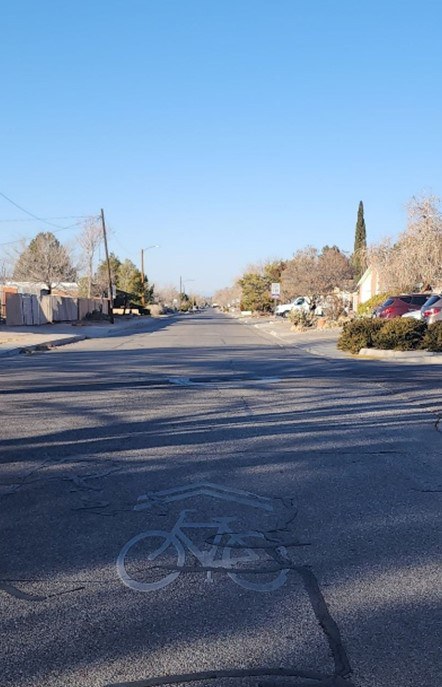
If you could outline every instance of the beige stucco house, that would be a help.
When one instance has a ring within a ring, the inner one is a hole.
[[[364,303],[369,300],[373,296],[378,294],[381,292],[380,281],[380,276],[378,270],[373,266],[369,266],[361,277],[356,286],[356,290],[353,294],[353,309],[356,310],[359,304]]]

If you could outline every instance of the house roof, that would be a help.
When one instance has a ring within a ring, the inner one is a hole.
[[[370,277],[373,270],[374,269],[372,265],[369,265],[363,274],[360,278],[356,285],[356,289],[358,289],[360,285]]]

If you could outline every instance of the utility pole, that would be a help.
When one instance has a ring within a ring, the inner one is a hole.
[[[108,275],[109,302],[109,315],[111,324],[114,324],[113,307],[113,297],[112,278],[109,257],[107,240],[106,227],[105,223],[104,212],[101,208],[101,218],[105,251],[107,265]]]
[[[141,299],[143,310],[145,307],[145,288],[144,267],[144,249],[141,249],[141,287],[142,291],[141,295]]]

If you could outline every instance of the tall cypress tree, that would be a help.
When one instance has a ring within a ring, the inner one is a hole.
[[[355,230],[354,250],[352,258],[352,261],[355,272],[355,277],[358,278],[362,275],[366,267],[366,250],[367,246],[366,235],[366,231],[363,202],[360,201],[358,209],[357,220]]]

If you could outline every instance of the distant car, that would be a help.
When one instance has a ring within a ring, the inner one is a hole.
[[[434,322],[442,320],[442,294],[434,294],[425,304],[423,311],[423,319],[429,324],[433,324]]]
[[[283,317],[287,317],[291,311],[295,310],[299,310],[308,312],[310,309],[310,299],[307,297],[298,297],[288,303],[278,305],[275,310],[275,314]]]
[[[430,294],[424,294],[406,294],[390,297],[380,306],[374,311],[374,316],[385,319],[391,319],[402,316],[406,313],[420,309],[429,298]]]

